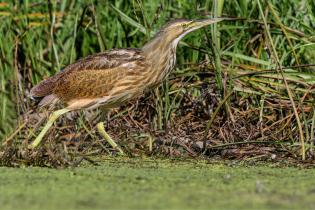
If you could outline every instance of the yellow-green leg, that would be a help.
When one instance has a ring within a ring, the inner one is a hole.
[[[121,148],[117,145],[107,133],[105,130],[104,125],[104,124],[105,123],[101,122],[97,124],[97,127],[98,131],[105,139],[113,148],[118,150],[120,154],[122,154],[123,156],[124,153]]]
[[[30,146],[30,148],[36,148],[38,146],[49,129],[58,118],[62,115],[70,111],[72,110],[70,110],[65,108],[56,111],[51,114],[46,124],[34,141]]]

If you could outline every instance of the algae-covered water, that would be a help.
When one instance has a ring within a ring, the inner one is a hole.
[[[315,209],[315,169],[281,168],[277,168],[270,165],[266,166],[230,166],[219,164],[208,164],[204,162],[186,161],[150,160],[131,159],[123,160],[108,159],[101,162],[99,166],[86,165],[71,169],[55,169],[31,167],[27,168],[0,168],[0,209],[7,209],[276,209]]]

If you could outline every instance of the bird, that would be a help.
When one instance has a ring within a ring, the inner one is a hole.
[[[176,63],[176,51],[179,41],[185,36],[191,32],[214,23],[217,23],[227,18],[208,18],[195,20],[189,19],[175,19],[168,22],[157,32],[155,36],[140,48],[113,49],[95,54],[82,58],[67,66],[61,71],[54,75],[42,81],[30,90],[30,96],[34,98],[41,98],[40,106],[44,106],[59,103],[63,104],[63,108],[55,111],[50,115],[46,124],[34,141],[30,144],[30,148],[36,148],[41,142],[46,133],[53,124],[60,116],[72,111],[81,110],[91,110],[100,107],[106,109],[110,109],[121,106],[128,101],[141,95],[146,91],[155,88],[164,80],[174,67]],[[112,147],[116,149],[123,154],[122,150],[108,134],[105,130],[103,122],[99,122],[96,126],[100,135],[106,139]]]

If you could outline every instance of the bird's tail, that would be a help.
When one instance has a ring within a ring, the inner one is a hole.
[[[55,105],[59,100],[59,98],[55,95],[53,93],[54,87],[55,89],[56,82],[58,79],[59,75],[58,74],[54,76],[42,81],[31,89],[30,92],[30,96],[31,98],[36,100],[40,99],[41,100],[39,104],[40,107]]]
[[[39,98],[44,97],[48,95],[52,94],[53,90],[55,86],[55,83],[56,81],[54,77],[51,77],[47,79],[42,81],[31,89],[30,92],[30,97],[33,98]]]

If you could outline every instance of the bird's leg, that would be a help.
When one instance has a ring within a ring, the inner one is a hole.
[[[117,145],[107,133],[105,130],[104,125],[104,123],[103,122],[99,122],[97,125],[98,132],[102,135],[105,139],[113,148],[118,150],[119,152],[119,153],[123,155],[124,153],[121,148]]]
[[[66,108],[55,111],[51,114],[46,124],[34,141],[30,146],[30,148],[34,148],[38,146],[42,140],[42,139],[49,129],[53,124],[59,117],[60,116],[70,111],[72,111]]]

